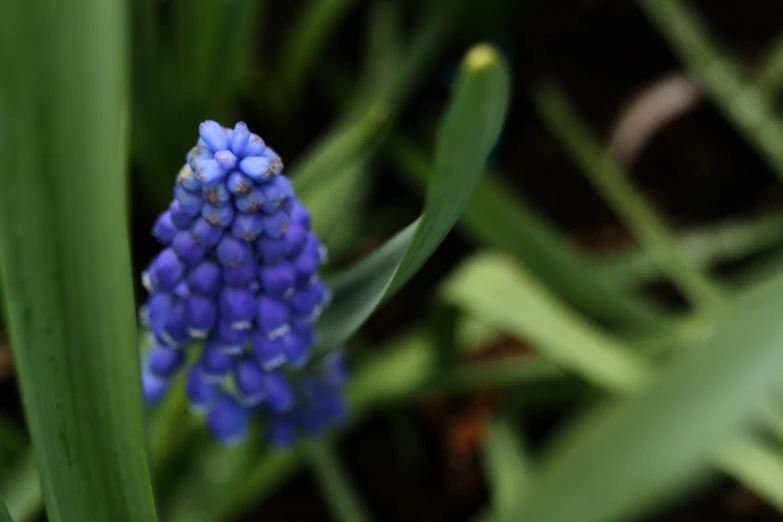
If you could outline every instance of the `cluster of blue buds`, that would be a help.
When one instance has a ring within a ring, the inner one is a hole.
[[[229,444],[244,438],[251,414],[258,413],[265,419],[271,443],[286,446],[300,433],[314,433],[345,416],[340,390],[345,379],[345,364],[338,351],[314,363],[309,357],[316,335],[314,324],[324,307],[329,305],[330,294],[317,272],[326,257],[325,248],[310,230],[310,215],[296,198],[290,180],[282,174],[283,165],[279,156],[241,122],[231,130],[209,120],[200,125],[198,144],[187,154],[187,161],[177,176],[171,206],[154,222],[153,235],[165,246],[141,276],[150,296],[142,311],[142,319],[150,331],[152,343],[144,364],[142,385],[147,403],[155,403],[165,395],[173,377],[187,366],[186,392],[191,408],[205,415],[206,423],[218,441]]]

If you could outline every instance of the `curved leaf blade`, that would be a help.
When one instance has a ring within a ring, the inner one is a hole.
[[[334,298],[333,305],[325,312],[320,324],[321,346],[329,347],[343,342],[355,332],[378,305],[403,285],[422,265],[444,238],[456,221],[469,198],[489,152],[503,124],[508,100],[509,84],[508,72],[499,54],[491,47],[483,44],[474,47],[463,61],[454,97],[441,124],[437,141],[434,171],[429,184],[423,215],[396,235],[377,251],[331,281]]]
[[[4,503],[0,500],[0,522],[14,522]]]
[[[0,175],[0,260],[12,349],[50,521],[112,520],[118,522],[155,522],[156,516],[145,448],[126,213],[125,168],[127,80],[125,42],[125,3],[120,0],[102,2],[45,0],[33,3],[15,0],[5,5],[0,23],[0,160],[4,166]]]

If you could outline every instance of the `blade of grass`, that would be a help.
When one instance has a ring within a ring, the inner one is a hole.
[[[757,419],[761,408],[780,381],[779,375],[783,362],[783,351],[779,348],[783,330],[777,311],[783,295],[783,277],[779,277],[768,285],[738,299],[729,307],[715,334],[698,349],[685,353],[646,390],[617,401],[580,423],[553,453],[534,486],[505,520],[557,521],[577,518],[586,522],[624,519],[682,488],[718,449],[717,463],[734,462],[747,467],[748,461],[737,462],[748,454],[738,455],[736,443],[732,444],[729,439]]]
[[[783,212],[772,212],[767,214],[745,219],[736,219],[685,232],[680,236],[678,248],[686,254],[697,266],[706,267],[736,261],[779,245],[783,242]],[[589,261],[595,266],[591,269],[598,277],[619,281],[628,287],[653,280],[661,276],[660,268],[641,250],[632,248],[625,251],[593,255]]]
[[[766,52],[762,59],[754,77],[754,82],[758,88],[772,96],[776,95],[783,86],[783,33],[780,33]]]
[[[632,351],[610,336],[586,322],[562,304],[524,270],[515,268],[511,259],[503,256],[488,254],[473,257],[448,279],[443,288],[444,300],[483,319],[502,331],[513,334],[532,343],[544,357],[575,372],[602,387],[626,391],[633,389],[650,377],[650,369],[633,355]]]
[[[335,519],[344,522],[364,522],[370,520],[366,513],[364,508],[360,503],[354,489],[334,452],[330,442],[320,439],[315,439],[308,442],[305,447],[309,463],[315,475],[321,490],[324,494]]]
[[[38,471],[33,453],[27,450],[0,483],[0,498],[5,499],[7,507],[15,522],[31,522],[39,518],[43,507],[43,502]]]
[[[16,0],[5,6],[0,22],[0,113],[0,156],[5,167],[0,174],[0,262],[11,342],[27,422],[40,470],[48,517],[51,521],[98,520],[155,522],[156,518],[145,449],[132,288],[125,187],[127,108],[125,2],[47,1],[33,3]]]
[[[611,281],[603,281],[585,270],[588,261],[562,240],[562,235],[531,210],[530,206],[523,197],[504,184],[497,173],[490,171],[480,178],[460,220],[461,227],[472,236],[493,247],[502,249],[513,255],[532,270],[541,279],[576,306],[615,326],[622,326],[644,332],[660,331],[666,329],[667,317],[665,312],[638,298]],[[399,135],[390,142],[389,156],[398,166],[404,178],[414,183],[419,187],[423,186],[430,168],[427,156],[410,141]]]
[[[752,295],[729,307],[719,324],[719,331],[706,337],[706,345],[676,360],[676,377],[667,371],[665,380],[653,379],[653,367],[615,339],[608,345],[604,336],[597,336],[590,325],[571,313],[508,256],[488,253],[471,258],[444,285],[444,297],[450,302],[478,316],[498,328],[531,341],[539,352],[613,392],[628,392],[633,406],[609,407],[611,420],[594,421],[599,428],[582,430],[567,443],[568,456],[558,453],[543,475],[533,481],[524,509],[514,510],[515,520],[613,520],[609,514],[629,507],[627,499],[639,500],[637,486],[652,494],[699,462],[711,448],[712,435],[724,431],[727,436],[766,387],[753,379],[762,378],[769,385],[782,356],[773,349],[778,333],[768,329],[783,327],[772,323],[773,312],[764,310]],[[731,443],[712,456],[716,465],[741,480],[749,478],[748,485],[765,480],[765,476],[736,454]],[[632,374],[606,376],[606,368],[592,365],[592,357],[605,358],[610,351]],[[765,487],[754,490],[775,504],[783,492],[781,483],[765,483]],[[743,358],[750,342],[765,356],[772,369],[757,361]],[[775,298],[783,282],[779,280],[774,288],[762,290],[762,302]],[[566,487],[569,480],[588,482],[590,486]],[[634,481],[624,473],[633,472],[651,481]],[[702,414],[708,416],[705,426],[695,425]],[[695,370],[699,363],[698,378],[683,376]],[[736,316],[744,327],[738,329],[731,324]],[[556,491],[568,499],[551,500]],[[656,392],[654,396],[645,393],[651,383]],[[647,451],[664,445],[668,451]],[[607,474],[593,475],[597,470],[607,470]],[[672,388],[664,387],[660,382],[668,382]],[[736,367],[738,374],[729,376]],[[745,386],[738,392],[735,386]]]
[[[667,274],[697,308],[711,309],[723,302],[724,290],[679,250],[676,237],[655,210],[630,182],[628,174],[604,152],[571,106],[565,94],[559,86],[550,81],[544,81],[533,87],[532,94],[537,108],[547,127],[560,141],[591,183],[617,214],[632,233],[648,256],[658,264],[663,272]]]
[[[356,0],[312,0],[302,9],[293,27],[287,32],[288,36],[282,47],[280,69],[278,75],[278,91],[285,101],[286,107],[299,102],[309,72],[313,71],[313,65],[329,36],[336,33],[335,28],[341,19],[350,9]]]
[[[520,443],[520,435],[506,416],[492,419],[487,428],[487,434],[484,439],[483,449],[485,474],[489,479],[493,510],[497,513],[504,513],[516,505],[519,497],[528,487],[531,479],[528,460],[526,455]]]
[[[401,4],[393,0],[375,0],[372,4],[367,24],[364,81],[365,85],[370,86],[374,90],[381,89],[380,85],[387,77],[388,71],[399,64],[403,45],[400,20],[401,16]]]
[[[320,334],[322,346],[335,346],[349,338],[380,303],[406,282],[421,266],[442,240],[456,221],[470,194],[492,144],[503,123],[508,95],[508,73],[497,52],[489,46],[481,45],[473,48],[466,56],[455,93],[439,133],[434,170],[427,193],[424,212],[420,218],[392,239],[384,246],[336,278],[330,285],[334,293],[333,305],[326,310],[320,322]]]
[[[742,73],[740,67],[718,49],[710,39],[705,30],[687,6],[676,0],[638,0],[638,3],[684,64],[718,108],[756,150],[778,176],[783,180],[783,148],[779,147],[783,140],[783,122],[777,117],[773,100]]]
[[[4,503],[0,499],[0,522],[14,522],[14,521],[7,509]]]

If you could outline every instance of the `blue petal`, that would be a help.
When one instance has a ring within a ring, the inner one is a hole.
[[[241,357],[237,362],[234,368],[234,379],[243,401],[248,405],[254,405],[258,404],[264,400],[265,396],[263,380],[264,376],[262,371],[258,364],[253,360],[246,357]]]
[[[228,176],[226,184],[229,191],[236,196],[244,196],[249,194],[253,187],[253,180],[240,172],[236,171],[232,171]]]
[[[221,150],[223,151],[216,152],[214,156],[215,160],[223,169],[228,170],[233,169],[237,162],[236,156],[230,151],[226,150]]]
[[[203,184],[208,185],[218,182],[226,176],[227,170],[220,166],[216,160],[204,160],[199,162],[198,163],[196,169],[194,170],[194,174],[197,180]]]
[[[235,124],[230,141],[230,147],[232,152],[237,156],[243,156],[244,154],[250,138],[250,133],[247,126],[244,122],[239,122]]]
[[[272,174],[269,160],[263,157],[257,156],[247,156],[239,162],[239,168],[248,176],[256,182],[262,182],[269,178]]]
[[[248,415],[246,409],[233,396],[226,394],[222,394],[212,405],[206,417],[206,422],[209,428],[217,440],[223,444],[228,445],[236,444],[243,439],[246,433],[248,424]]]
[[[231,323],[226,320],[221,320],[218,324],[217,329],[214,335],[214,342],[220,352],[231,355],[237,355],[242,353],[245,345],[250,337],[250,331],[246,328],[232,328]]]
[[[282,209],[266,216],[264,220],[264,234],[269,237],[276,238],[282,237],[288,228],[290,216]]]
[[[216,326],[217,320],[217,307],[214,300],[198,294],[192,294],[186,301],[186,318],[188,330],[191,336],[199,338],[205,337]]]
[[[187,280],[191,291],[204,295],[211,296],[217,294],[220,288],[221,276],[221,268],[219,264],[213,261],[203,261],[190,270]]]
[[[215,246],[219,242],[223,235],[224,229],[221,227],[213,225],[202,218],[198,218],[195,222],[190,230],[195,240],[204,246],[209,247]]]
[[[188,265],[194,265],[203,260],[206,252],[206,248],[194,240],[190,232],[181,231],[173,238],[172,247],[181,261]]]
[[[252,338],[253,352],[257,362],[267,371],[271,370],[285,364],[286,358],[281,337],[271,339],[262,332],[254,332]]]
[[[259,270],[259,278],[262,284],[263,291],[270,297],[281,298],[287,297],[294,289],[295,277],[294,268],[290,263],[284,262],[273,265],[264,265]]]
[[[234,328],[249,328],[256,314],[256,300],[254,295],[250,290],[243,288],[225,287],[221,290],[220,299],[220,310],[222,319],[229,321]]]
[[[175,227],[180,230],[185,230],[189,228],[194,218],[183,211],[178,201],[174,200],[169,206],[170,218]]]
[[[161,377],[169,378],[180,369],[185,359],[185,352],[181,350],[167,347],[152,347],[148,352],[146,358],[146,371]]]
[[[246,287],[256,278],[257,268],[257,264],[254,259],[252,261],[243,265],[235,266],[227,266],[223,267],[223,280],[226,284],[231,286]]]
[[[230,226],[234,216],[234,208],[231,206],[216,207],[211,205],[203,205],[201,212],[201,216],[205,221],[213,226],[224,228]]]
[[[235,201],[236,208],[242,212],[249,213],[258,212],[262,207],[264,200],[263,193],[260,187],[254,186],[247,195],[237,197]]]
[[[289,316],[288,307],[285,302],[261,295],[258,300],[258,314],[257,319],[259,330],[268,336],[272,337],[276,337],[285,333],[289,327]]]
[[[201,190],[203,199],[210,205],[214,207],[224,206],[231,202],[231,193],[227,188],[226,183],[217,183],[215,184],[203,186]]]
[[[191,408],[197,411],[201,411],[211,404],[217,396],[220,387],[217,383],[206,380],[199,366],[194,364],[189,371],[185,387],[186,395]]]
[[[224,131],[221,125],[214,121],[207,120],[199,125],[199,132],[200,136],[213,153],[227,149],[228,145]]]
[[[260,215],[256,213],[251,214],[241,213],[233,220],[231,231],[234,236],[249,242],[254,240],[260,236],[264,228],[264,218]]]
[[[289,411],[294,405],[295,398],[293,392],[283,374],[278,370],[272,370],[264,374],[263,385],[264,393],[267,401],[271,409],[276,412],[282,412]]]
[[[151,405],[157,403],[164,397],[168,390],[170,384],[168,379],[146,371],[142,373],[142,387],[144,399],[146,404]]]
[[[286,237],[272,238],[264,236],[260,236],[256,241],[254,245],[256,251],[261,257],[264,263],[273,264],[278,262],[285,258],[288,253],[288,244]]]
[[[184,189],[190,192],[196,192],[201,190],[201,185],[194,175],[193,169],[191,168],[189,164],[185,164],[180,170],[177,177],[178,184]]]
[[[170,211],[165,211],[159,216],[154,225],[152,231],[153,236],[160,242],[163,244],[169,244],[173,239],[178,230],[172,221]]]
[[[245,149],[244,154],[246,156],[258,156],[262,154],[265,150],[266,146],[263,140],[259,136],[255,134],[251,134],[249,141]]]
[[[223,353],[213,339],[209,339],[204,346],[199,363],[202,372],[205,379],[212,382],[220,382],[228,375],[233,365],[234,359],[234,355]]]
[[[217,246],[217,257],[221,264],[228,266],[238,266],[250,263],[254,258],[254,254],[251,245],[246,242],[227,234],[220,241]]]

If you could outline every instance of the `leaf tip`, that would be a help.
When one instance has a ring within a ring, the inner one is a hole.
[[[485,43],[474,45],[470,50],[469,50],[464,60],[464,64],[466,69],[474,71],[480,70],[500,61],[500,57],[498,51],[492,46]]]

